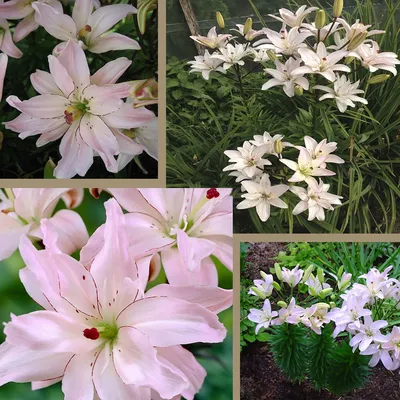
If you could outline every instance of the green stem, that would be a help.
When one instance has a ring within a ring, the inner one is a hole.
[[[238,80],[239,87],[243,102],[244,105],[246,109],[248,115],[250,115],[250,111],[247,104],[246,99],[243,82],[242,75],[240,70],[240,66],[237,64],[234,66]]]

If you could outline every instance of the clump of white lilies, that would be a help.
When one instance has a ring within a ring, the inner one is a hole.
[[[258,297],[264,301],[262,309],[251,309],[248,319],[256,323],[256,335],[262,329],[267,329],[271,326],[286,324],[303,325],[320,335],[325,326],[332,322],[334,326],[333,337],[335,338],[344,331],[348,334],[340,336],[342,340],[347,340],[354,353],[357,349],[361,355],[370,356],[369,365],[374,368],[380,361],[388,371],[400,368],[400,327],[395,326],[400,314],[400,282],[396,279],[389,277],[391,266],[382,271],[375,268],[370,269],[367,273],[355,278],[341,266],[335,275],[330,272],[326,274],[321,267],[316,270],[312,265],[304,270],[297,266],[293,269],[282,268],[276,263],[272,271],[274,275],[261,272],[262,279],[254,280],[254,286],[250,288],[249,293]]]
[[[299,200],[292,210],[292,214],[297,215],[308,210],[308,220],[325,221],[325,210],[334,210],[333,205],[341,205],[341,196],[329,192],[330,185],[323,182],[321,177],[336,175],[327,165],[331,163],[344,163],[343,159],[333,154],[337,147],[337,143],[329,142],[325,139],[319,142],[308,136],[304,137],[305,146],[294,146],[290,143],[282,141],[283,135],[271,136],[267,131],[262,135],[255,135],[253,140],[244,142],[243,146],[235,150],[228,150],[224,152],[229,158],[230,165],[224,168],[224,171],[231,171],[229,176],[236,176],[236,181],[241,183],[244,200],[238,204],[237,209],[245,209],[255,207],[259,218],[265,223],[271,215],[271,206],[283,209],[289,208],[289,196],[293,196]],[[283,152],[291,148],[298,150],[296,161],[283,157]],[[271,185],[271,177],[284,182],[276,185]],[[265,173],[265,167],[270,168],[271,174]],[[276,158],[273,164],[267,157]],[[283,194],[287,198],[286,202],[280,198]]]

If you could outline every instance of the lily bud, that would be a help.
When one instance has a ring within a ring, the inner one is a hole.
[[[248,34],[252,28],[252,24],[253,22],[251,18],[248,18],[245,23],[244,26],[243,30],[243,34],[244,36]]]
[[[353,62],[355,57],[351,56],[349,57],[345,57],[344,64],[348,65],[352,63]]]
[[[336,0],[334,1],[333,12],[333,17],[337,18],[340,17],[343,9],[343,0]]]
[[[329,304],[332,309],[335,308],[336,308],[336,304],[334,302],[330,302]]]
[[[275,273],[278,279],[281,280],[282,280],[282,271],[279,264],[277,263],[274,264]]]
[[[322,302],[320,303],[318,303],[316,304],[318,308],[325,309],[329,309],[330,307],[330,305],[326,303]]]
[[[303,94],[303,88],[299,85],[295,85],[294,92],[296,96],[302,96]]]
[[[310,276],[314,269],[314,266],[312,265],[310,265],[305,271],[301,282],[304,283],[308,280]]]
[[[264,271],[260,271],[261,278],[262,277],[265,281],[267,279],[267,275]]]
[[[388,74],[381,74],[373,77],[366,82],[369,84],[376,84],[381,83],[389,79],[390,77],[390,75]]]
[[[322,298],[324,298],[333,292],[333,289],[332,288],[328,288],[323,290],[319,293],[319,296]]]
[[[221,12],[218,11],[216,14],[216,18],[218,25],[221,29],[224,29],[225,27],[225,22],[223,17],[221,13]]]
[[[256,295],[262,299],[266,299],[266,295],[261,290],[256,287],[251,287],[251,289]]]
[[[317,272],[317,276],[320,283],[322,284],[324,281],[324,272],[322,268],[318,268]]]
[[[275,53],[271,50],[267,50],[267,54],[270,60],[272,61],[276,61],[277,59],[277,57]]]
[[[342,265],[339,269],[337,274],[338,278],[342,278],[341,277],[344,271],[344,266]]]
[[[309,290],[309,292],[311,296],[316,297],[318,296],[318,292],[312,287],[310,285]]]
[[[280,292],[281,291],[281,287],[278,282],[273,281],[272,284],[273,288],[278,291]]]
[[[347,50],[351,50],[350,51],[354,50],[360,45],[363,43],[367,36],[367,32],[362,32],[353,37],[347,47]]]
[[[275,140],[274,147],[274,152],[277,154],[281,154],[283,150],[283,145],[281,141],[282,140],[277,140],[276,142]]]
[[[279,307],[283,308],[287,308],[288,306],[286,302],[282,301],[278,301],[277,304]]]
[[[332,301],[336,300],[336,297],[338,297],[334,294],[333,293],[330,297],[330,298]]]
[[[322,10],[318,10],[315,21],[315,26],[318,30],[322,29],[325,25],[326,20],[326,16],[325,11],[321,9]]]

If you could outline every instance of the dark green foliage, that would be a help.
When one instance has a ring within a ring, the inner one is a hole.
[[[338,346],[332,335],[333,331],[331,325],[326,325],[322,331],[320,336],[314,332],[311,332],[310,337],[309,368],[309,378],[315,388],[320,390],[326,387],[327,379],[330,368],[332,357]]]
[[[371,357],[360,355],[358,349],[354,354],[350,345],[347,342],[343,341],[332,355],[330,367],[327,373],[328,387],[330,391],[337,395],[342,395],[353,390],[363,387],[367,380],[371,372],[371,368],[367,365]]]
[[[308,329],[300,325],[283,324],[279,326],[271,328],[271,333],[269,336],[267,341],[270,347],[276,363],[288,379],[292,381],[299,382],[306,378],[308,368],[310,344],[308,336]]]

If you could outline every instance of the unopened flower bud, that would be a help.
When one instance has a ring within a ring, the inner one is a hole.
[[[309,286],[309,292],[311,296],[316,297],[318,296],[318,292],[311,286]]]
[[[244,36],[248,34],[252,28],[252,22],[253,24],[252,18],[248,18],[245,23],[243,29],[243,34]]]
[[[359,33],[351,39],[351,40],[347,47],[347,50],[351,51],[354,50],[363,43],[367,36],[367,32],[362,32],[360,33]]]
[[[263,279],[266,280],[268,276],[264,271],[260,271],[260,274]]]
[[[295,85],[294,92],[296,96],[302,96],[303,94],[303,88],[299,85]]]
[[[324,281],[324,272],[322,268],[318,268],[317,272],[317,276],[320,283],[322,284]]]
[[[343,9],[343,0],[336,0],[334,1],[333,12],[333,17],[337,18],[340,17]]]
[[[322,302],[318,303],[317,302],[316,306],[321,309],[329,309],[330,307],[330,305],[326,303]]]
[[[279,280],[282,280],[282,271],[279,264],[277,263],[274,264],[275,274]]]
[[[326,17],[325,11],[321,9],[322,10],[318,10],[315,21],[315,26],[318,30],[322,29],[325,25]]]
[[[301,282],[304,283],[308,280],[310,276],[314,269],[314,266],[312,265],[310,265],[305,271]]]
[[[261,290],[254,286],[255,287],[251,287],[251,289],[256,295],[262,299],[266,299],[266,295]]]
[[[221,29],[224,29],[225,27],[225,23],[222,13],[218,11],[216,14],[216,18],[218,25]]]
[[[330,302],[329,304],[332,309],[335,308],[336,308],[336,306],[335,302]]]
[[[281,287],[278,282],[273,281],[272,284],[273,288],[278,291],[280,292],[281,291]]]
[[[342,278],[341,277],[344,271],[344,266],[342,265],[339,269],[337,274],[338,278]]]
[[[274,51],[270,50],[267,50],[267,54],[270,60],[272,61],[276,61],[277,59],[277,57]]]
[[[330,298],[332,301],[336,300],[336,295],[334,294],[333,293],[330,297]]]
[[[328,288],[323,290],[319,293],[319,296],[322,298],[324,298],[333,292],[333,289],[332,288]]]
[[[277,154],[281,154],[283,150],[283,145],[281,140],[278,140],[274,142],[274,152]]]
[[[345,57],[344,64],[348,65],[352,63],[354,61],[355,57],[351,56],[349,57]]]
[[[277,304],[279,307],[283,308],[287,308],[288,306],[286,302],[282,301],[278,301]]]
[[[366,82],[369,84],[376,84],[381,83],[389,79],[390,77],[390,75],[388,74],[381,74],[373,77]]]

